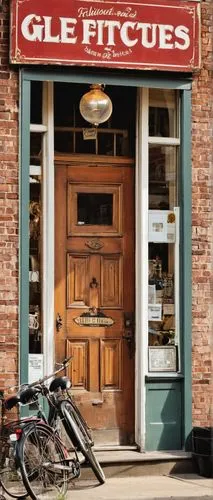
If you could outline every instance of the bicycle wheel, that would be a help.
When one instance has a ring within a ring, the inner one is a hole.
[[[17,442],[13,442],[8,434],[0,437],[0,483],[3,489],[7,494],[13,498],[25,498],[28,494],[24,485],[22,479],[19,462],[16,453]]]
[[[33,500],[39,500],[42,494],[42,500],[48,499],[48,500],[52,499],[56,500],[64,495],[67,490],[68,472],[66,463],[64,450],[57,436],[47,426],[40,424],[35,425],[30,425],[24,432],[21,439],[19,451],[20,455],[20,465],[23,479],[26,489]]]
[[[62,422],[67,433],[76,448],[81,451],[84,456],[89,463],[96,477],[102,485],[105,483],[105,476],[103,471],[92,449],[91,445],[91,441],[88,435],[87,430],[78,414],[76,412],[70,401],[63,400],[60,404],[61,415],[63,418]]]

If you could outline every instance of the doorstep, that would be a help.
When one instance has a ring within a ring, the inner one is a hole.
[[[133,460],[134,461],[144,462],[145,461],[173,460],[192,459],[192,453],[181,450],[167,451],[153,451],[139,452],[136,447],[127,447],[123,446],[115,447],[106,447],[94,447],[95,454],[100,461],[105,463],[115,461],[115,462],[120,461],[124,462]]]
[[[111,477],[142,476],[156,475],[189,473],[194,472],[194,464],[192,460],[192,454],[181,450],[167,451],[153,451],[140,453],[137,449],[122,447],[105,447],[101,449],[98,447],[94,448],[95,454],[102,467],[107,478]],[[92,474],[88,466],[85,471],[82,472],[84,476],[86,472],[86,477],[92,477]]]

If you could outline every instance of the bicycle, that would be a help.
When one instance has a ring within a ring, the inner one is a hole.
[[[53,462],[52,449],[49,453],[49,440],[47,445],[47,426],[45,430],[43,425],[48,426],[57,438],[57,451],[62,445],[67,450],[59,436],[58,429],[58,417],[61,422],[66,432],[74,447],[75,458],[72,462],[72,472],[74,477],[78,477],[80,473],[80,460],[78,454],[79,451],[83,454],[101,484],[105,483],[105,477],[101,467],[92,449],[94,444],[88,427],[73,399],[68,391],[70,387],[70,380],[66,377],[56,377],[58,373],[67,367],[72,357],[70,357],[62,362],[59,368],[52,374],[35,383],[31,384],[24,388],[20,394],[20,403],[25,404],[38,402],[38,398],[40,394],[44,396],[48,402],[49,410],[48,419],[42,412],[40,415],[45,423],[35,421],[34,427],[31,426],[23,435],[18,449],[19,453],[21,471],[24,484],[32,499],[37,500],[38,496],[39,482],[44,483],[43,475],[45,470],[50,476],[51,466],[55,473],[57,466],[59,471],[70,472],[70,465],[65,465],[66,458],[60,452],[58,459],[55,457]],[[63,483],[63,489],[67,481],[59,475],[58,480],[58,484]],[[54,377],[48,389],[45,383],[47,379]],[[34,447],[34,451],[29,451],[32,443]],[[34,455],[37,456],[37,466],[35,463]],[[53,439],[48,434],[48,439]]]
[[[0,483],[5,493],[6,493],[13,498],[25,498],[28,494],[23,483],[19,464],[17,458],[16,450],[19,437],[19,431],[22,424],[23,423],[18,420],[6,423],[6,410],[9,410],[18,404],[18,399],[16,396],[5,399],[3,391],[0,391],[1,418],[0,435]]]
[[[105,475],[94,453],[92,448],[94,444],[90,431],[85,420],[79,410],[69,391],[70,387],[70,380],[65,376],[56,378],[50,383],[49,392],[53,395],[50,399],[50,405],[49,422],[51,426],[57,417],[59,415],[69,439],[71,440],[77,450],[82,452],[86,460],[90,465],[96,477],[102,485],[105,481]]]
[[[60,438],[56,429],[51,428],[38,400],[37,401],[37,415],[17,420],[2,426],[2,439],[0,471],[0,482],[5,492],[13,498],[25,498],[29,495],[35,500],[39,500],[41,493],[44,500],[43,492],[47,494],[49,499],[52,493],[54,498],[64,498],[68,485],[68,481],[80,476],[80,464],[77,459],[77,453],[75,458],[70,458],[66,447]],[[25,392],[26,385],[19,386],[19,392],[4,401],[3,409],[11,409],[15,406],[21,403],[20,395]],[[63,369],[62,367],[53,374],[46,376],[41,380],[27,386],[33,388],[37,383],[36,392],[44,395],[48,390],[44,383],[49,378]]]

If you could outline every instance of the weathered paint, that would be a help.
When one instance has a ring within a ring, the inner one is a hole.
[[[190,71],[198,67],[200,63],[199,53],[200,37],[200,5],[195,1],[188,1],[174,0],[172,3],[166,0],[151,0],[147,2],[140,0],[118,2],[110,0],[94,3],[89,0],[61,0],[61,2],[54,0],[11,0],[11,39],[10,62],[21,64],[59,64],[97,66],[116,68],[149,69],[180,71]]]

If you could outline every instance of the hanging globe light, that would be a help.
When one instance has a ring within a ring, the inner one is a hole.
[[[110,98],[104,92],[101,84],[93,84],[90,86],[91,90],[82,96],[79,106],[80,112],[83,118],[94,126],[98,126],[99,124],[104,122],[108,120],[112,113],[112,103]]]

